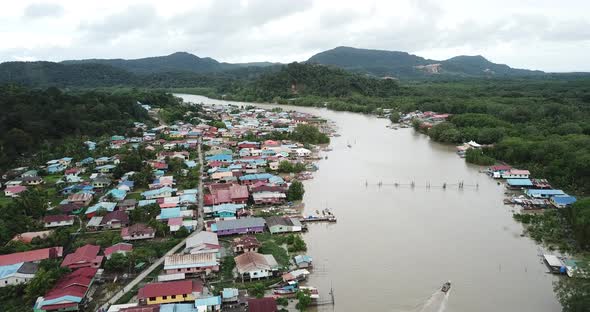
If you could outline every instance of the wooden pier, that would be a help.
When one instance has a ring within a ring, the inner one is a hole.
[[[305,223],[324,222],[336,223],[337,222],[337,218],[333,215],[329,215],[331,216],[315,216],[306,218],[304,217],[300,217],[299,220],[300,222]]]

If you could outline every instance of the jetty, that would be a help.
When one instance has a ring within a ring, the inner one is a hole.
[[[328,222],[335,223],[337,222],[337,218],[335,216],[331,215],[332,216],[315,216],[301,217],[300,216],[299,221],[303,223],[324,222]]]

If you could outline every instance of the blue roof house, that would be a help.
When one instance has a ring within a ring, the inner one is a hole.
[[[548,199],[554,196],[563,195],[567,195],[562,190],[548,189],[529,189],[525,191],[526,195],[532,198],[544,198]]]
[[[209,311],[220,311],[221,307],[221,296],[213,296],[211,297],[202,297],[195,300],[195,306],[199,312],[204,311],[202,312]]]
[[[576,197],[568,195],[559,195],[551,197],[550,202],[557,208],[565,208],[573,204],[577,201]]]

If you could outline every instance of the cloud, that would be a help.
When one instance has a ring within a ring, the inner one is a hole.
[[[24,18],[36,18],[53,17],[57,17],[61,16],[64,12],[63,6],[53,3],[34,3],[25,7],[24,12]]]
[[[155,8],[150,5],[133,5],[120,12],[107,16],[100,20],[92,22],[84,22],[80,24],[79,29],[86,35],[88,40],[111,40],[116,39],[135,30],[141,30],[147,28],[148,26],[156,23],[158,19]]]
[[[309,0],[201,0],[188,3],[182,0],[105,0],[99,1],[59,0],[67,12],[59,5],[22,0],[25,4],[0,4],[0,61],[23,59],[59,60],[77,58],[135,58],[168,54],[178,51],[186,51],[202,57],[208,56],[225,62],[270,61],[288,62],[305,60],[315,53],[343,45],[365,48],[404,51],[433,59],[444,59],[460,54],[480,54],[492,60],[513,66],[547,70],[590,70],[590,66],[583,55],[590,54],[590,23],[584,14],[590,9],[590,2],[575,0],[569,4],[557,4],[552,1],[525,0],[516,3],[511,0],[496,0],[493,4],[482,0],[446,0],[443,6],[435,0],[345,0],[331,1]],[[7,13],[24,9],[26,17],[36,17],[39,22],[31,23],[30,18],[14,17]],[[555,59],[559,53],[573,57]],[[60,18],[41,18],[48,16],[60,16]],[[572,47],[581,47],[573,52]]]

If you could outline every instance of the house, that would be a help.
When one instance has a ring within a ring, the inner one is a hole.
[[[249,197],[249,193],[248,189],[245,185],[241,185],[232,183],[215,183],[208,186],[211,194],[206,194],[204,197],[205,205],[209,206],[227,203],[242,204],[246,204]]]
[[[69,195],[67,199],[69,203],[70,203],[82,206],[87,206],[91,203],[93,199],[93,195],[89,193],[77,193],[75,194]]]
[[[59,163],[55,163],[48,166],[47,165],[47,169],[46,169],[49,174],[53,174],[58,173],[64,171],[67,167],[64,165]]]
[[[34,278],[38,268],[38,264],[30,262],[20,262],[18,263],[4,266],[0,266],[0,287],[10,286],[25,283]]]
[[[100,250],[100,246],[92,245],[88,244],[78,248],[74,253],[66,255],[61,265],[63,267],[67,267],[73,270],[81,268],[100,268],[102,261],[104,257],[98,255]]]
[[[44,182],[42,178],[38,176],[26,176],[21,179],[22,183],[26,185],[39,185],[43,183]]]
[[[112,200],[116,201],[120,201],[124,200],[127,195],[127,191],[119,189],[113,189],[106,193],[105,197],[108,198],[112,198]]]
[[[135,199],[126,199],[117,203],[117,208],[122,211],[127,211],[134,210],[137,204],[137,200]]]
[[[171,188],[172,187],[162,187],[162,188],[150,190],[141,193],[142,196],[146,199],[154,199],[158,198],[171,197],[173,192],[177,191],[176,190]]]
[[[235,253],[254,252],[258,252],[258,250],[261,244],[259,242],[256,238],[256,237],[248,235],[246,235],[239,237],[235,238],[232,242],[233,249]]]
[[[150,305],[180,302],[193,302],[196,298],[200,297],[203,291],[203,285],[201,281],[197,280],[184,280],[180,281],[177,281],[154,283],[147,284],[138,291],[137,297],[141,303]]]
[[[166,274],[174,274],[178,273],[195,274],[205,273],[207,275],[213,272],[219,271],[219,261],[215,253],[199,253],[197,254],[174,254],[165,257],[164,264],[164,270]]]
[[[96,268],[81,268],[70,273],[64,276],[42,297],[37,298],[34,306],[33,311],[37,312],[48,311],[79,311],[84,310],[83,305],[87,294],[94,280],[97,270]]]
[[[28,262],[33,262],[37,263],[43,260],[48,259],[53,259],[62,257],[63,251],[63,247],[57,246],[59,247],[53,247],[33,250],[3,255],[0,255],[0,266],[5,266],[19,263]]]
[[[99,211],[101,211],[112,212],[116,206],[116,203],[112,202],[98,202],[98,203],[92,206],[88,207],[85,213],[87,217],[92,217]]]
[[[197,298],[195,301],[195,306],[198,312],[214,312],[221,311],[221,305],[222,303],[221,296],[208,296],[210,297],[205,297]]]
[[[101,228],[101,224],[103,217],[104,216],[92,216],[88,222],[86,224],[86,229],[89,231],[96,231],[100,229]]]
[[[256,298],[248,299],[247,304],[248,308],[247,312],[277,312],[278,310],[277,304],[275,299],[270,297],[266,297],[264,298]]]
[[[279,216],[272,216],[265,219],[268,228],[271,234],[281,233],[296,232],[302,232],[302,225],[300,221],[296,218],[287,217]]]
[[[129,216],[123,211],[118,210],[116,211],[110,212],[105,215],[102,219],[100,223],[100,227],[107,229],[119,229],[119,228],[128,226],[129,222]]]
[[[299,157],[306,157],[304,158],[310,157],[312,152],[308,149],[302,148],[299,148],[295,149],[295,154]]]
[[[233,303],[238,302],[239,298],[239,290],[236,288],[224,288],[221,293],[222,301],[222,302],[227,303]]]
[[[47,231],[42,231],[28,232],[17,234],[12,238],[12,241],[19,241],[25,243],[31,243],[33,239],[37,238],[43,240],[48,238],[53,232],[53,230],[45,230]]]
[[[294,257],[295,264],[296,264],[298,268],[308,268],[312,266],[312,262],[313,260],[311,256],[305,255],[298,255]]]
[[[558,196],[567,195],[562,190],[548,189],[527,189],[524,194],[531,198],[542,198],[549,199],[554,196]]]
[[[22,186],[18,185],[16,186],[12,186],[6,187],[5,191],[4,189],[4,194],[6,197],[10,197],[14,198],[19,197],[21,193],[25,192],[27,189],[27,187],[26,186]]]
[[[152,239],[155,237],[155,230],[148,226],[140,223],[129,226],[129,227],[121,229],[121,236],[123,240],[131,240]]]
[[[504,179],[529,179],[530,175],[530,173],[528,170],[524,170],[512,169],[511,170],[503,172],[500,176]]]
[[[220,250],[221,246],[219,243],[217,234],[212,232],[205,231],[201,231],[195,235],[190,237],[186,241],[186,247],[185,251],[192,254],[209,253],[213,253],[219,255]]]
[[[104,174],[111,173],[116,167],[116,166],[111,164],[108,164],[104,165],[95,167],[95,170],[99,172]]]
[[[58,206],[58,209],[64,213],[69,214],[77,214],[81,213],[84,209],[85,208],[81,205],[74,203],[65,203],[67,204],[62,204]]]
[[[133,245],[128,243],[121,242],[109,247],[108,247],[104,250],[104,254],[107,259],[110,259],[113,254],[117,253],[125,255],[133,250]]]
[[[506,180],[506,187],[513,190],[523,189],[528,188],[532,188],[533,186],[533,182],[529,179],[515,179],[511,178]]]
[[[212,231],[217,233],[219,236],[239,234],[258,233],[263,233],[266,223],[263,218],[255,217],[247,217],[249,218],[244,218],[229,220],[222,220],[217,222],[211,226]]]
[[[287,198],[285,191],[258,191],[252,193],[252,197],[255,204],[260,205],[269,205],[280,204],[286,202]]]
[[[275,275],[279,268],[279,266],[275,259],[272,255],[266,255],[255,252],[246,252],[240,255],[239,255],[234,258],[238,272],[243,281],[246,279],[251,280],[271,277]]]
[[[70,226],[74,224],[74,218],[73,216],[65,215],[49,215],[51,216],[47,216],[43,217],[44,227],[49,228],[55,227]]]
[[[111,183],[111,181],[108,177],[102,176],[98,176],[92,180],[91,185],[95,188],[104,188],[108,187]]]
[[[126,180],[122,181],[118,184],[117,189],[122,190],[128,192],[132,191],[134,187],[134,181],[129,180]]]
[[[557,195],[550,198],[550,200],[551,204],[557,208],[565,208],[573,204],[577,201],[576,197],[568,195]]]

